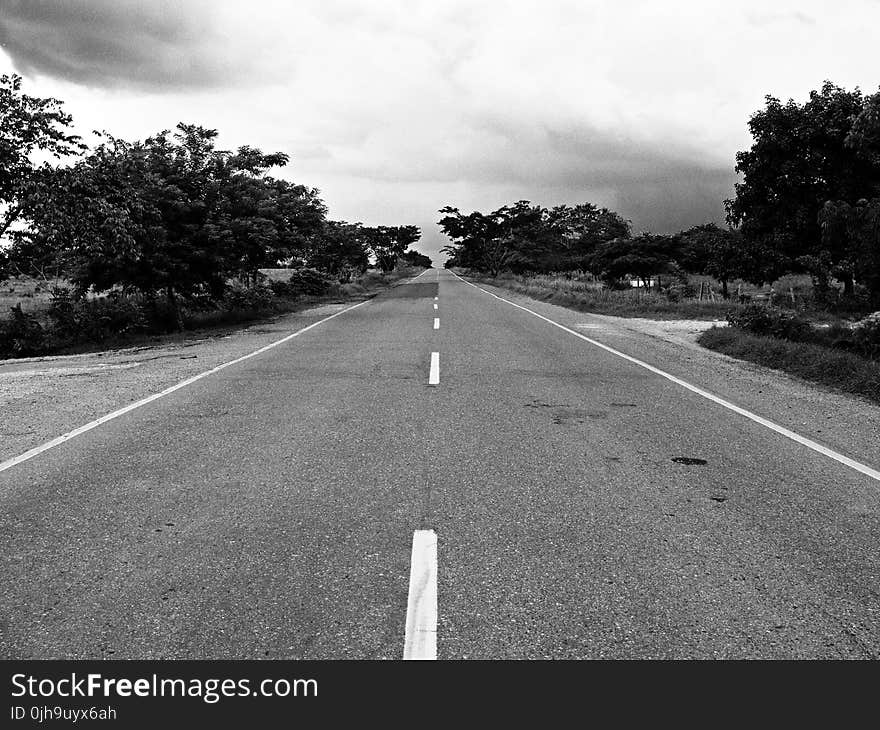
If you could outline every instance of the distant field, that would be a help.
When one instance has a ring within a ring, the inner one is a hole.
[[[15,277],[0,284],[0,318],[7,318],[10,314],[10,309],[20,303],[24,312],[34,313],[46,307],[51,298],[51,288],[56,285],[62,285],[64,281],[58,280],[47,282],[33,278]]]

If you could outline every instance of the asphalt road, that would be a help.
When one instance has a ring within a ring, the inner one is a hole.
[[[404,648],[414,531],[433,530],[437,539],[437,653],[439,658],[876,658],[880,653],[880,482],[456,279],[449,271],[430,271],[265,352],[220,370],[0,472],[0,655],[9,658],[400,658]],[[796,431],[877,469],[877,432],[842,434],[825,423],[825,435],[730,378],[713,384],[711,375],[646,339],[595,328],[584,333]],[[575,329],[589,318],[533,302],[529,308]],[[439,384],[428,385],[432,353],[439,353]]]

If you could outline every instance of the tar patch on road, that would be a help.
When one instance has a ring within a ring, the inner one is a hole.
[[[687,465],[706,465],[707,461],[703,459],[699,458],[691,457],[673,457],[671,460],[676,463]]]
[[[392,298],[428,298],[432,299],[438,295],[439,289],[438,283],[434,282],[432,283],[427,282],[423,283],[414,283],[402,284],[395,286],[388,291],[380,295],[381,299]]]

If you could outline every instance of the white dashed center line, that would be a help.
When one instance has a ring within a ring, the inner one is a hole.
[[[411,559],[411,569],[406,619],[404,660],[437,660],[437,534],[432,530],[416,530],[413,536]]]
[[[434,322],[433,327],[434,330],[438,330],[440,325],[440,321],[439,318],[434,318]]]
[[[433,305],[434,310],[436,310],[438,309],[438,305],[439,304],[435,303]]]
[[[440,376],[439,365],[439,352],[432,352],[431,355],[430,367],[428,385],[438,385]]]

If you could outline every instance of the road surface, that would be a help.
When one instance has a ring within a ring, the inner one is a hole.
[[[431,270],[365,303],[313,321],[309,330],[98,424],[89,419],[80,434],[16,461],[10,453],[0,467],[0,655],[9,658],[399,658],[544,658],[877,657],[880,652],[880,504],[876,420],[850,430],[835,428],[807,398],[783,406],[739,381],[694,364],[685,350],[605,327],[583,314],[472,286],[447,271]],[[760,421],[788,429],[806,445]]]

